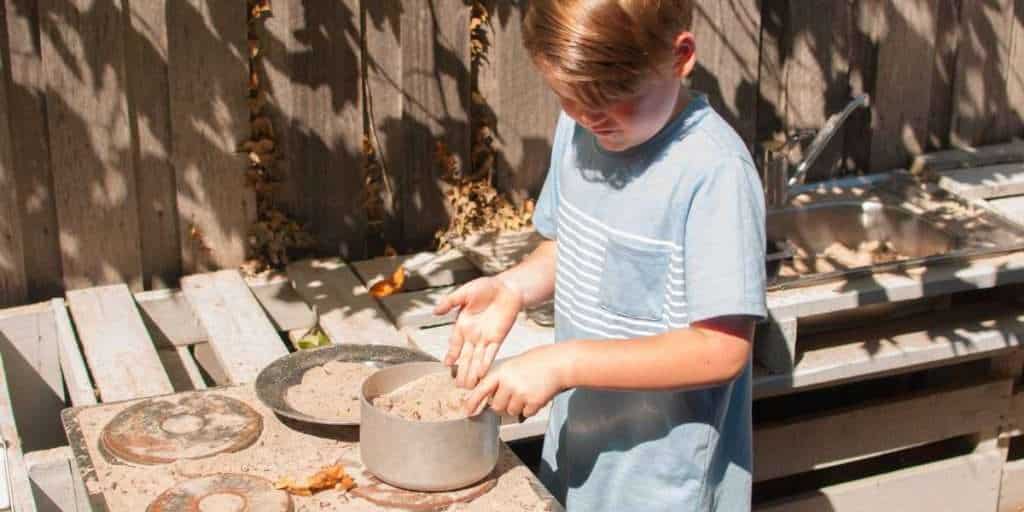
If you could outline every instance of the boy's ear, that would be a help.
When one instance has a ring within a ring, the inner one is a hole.
[[[696,42],[694,34],[688,31],[685,31],[678,34],[674,42],[674,49],[673,53],[675,60],[673,68],[677,77],[681,79],[690,75],[696,64]]]

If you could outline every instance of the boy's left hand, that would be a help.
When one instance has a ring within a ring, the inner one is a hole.
[[[498,413],[516,417],[520,415],[527,417],[533,416],[557,394],[567,388],[563,367],[565,358],[558,354],[559,345],[553,345],[533,349],[516,357],[505,360],[500,365],[494,366],[466,398],[463,408],[467,415],[479,414],[490,398],[490,407]]]

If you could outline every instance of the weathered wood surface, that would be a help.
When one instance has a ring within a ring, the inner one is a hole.
[[[1003,467],[1002,481],[1000,491],[998,512],[1018,512],[1024,508],[1024,459],[1018,459],[1006,463]]]
[[[245,182],[246,156],[236,152],[238,143],[245,138],[249,128],[245,78],[248,74],[246,20],[246,4],[241,2],[219,2],[215,0],[184,0],[170,3],[167,15],[168,63],[172,157],[177,189],[178,221],[183,273],[193,273],[210,269],[236,267],[244,261],[246,249],[246,235],[256,215],[255,195]]]
[[[199,367],[188,347],[182,346],[171,348],[158,349],[158,355],[171,382],[175,392],[199,390],[207,388]]]
[[[913,396],[882,400],[820,415],[800,417],[778,424],[763,424],[755,427],[754,436],[755,458],[754,481],[763,481],[874,456],[918,445],[982,431],[997,425],[1006,413],[1013,382],[1009,378],[960,388],[933,390]]]
[[[1014,2],[1010,0],[962,0],[960,13],[961,19],[958,58],[956,72],[950,142],[955,145],[974,146],[1005,140],[1010,134],[1004,132],[1001,110],[1008,107],[1007,84],[1008,61],[1010,54],[1010,37],[1011,21],[1014,17]]]
[[[999,450],[957,457],[831,486],[777,502],[754,507],[755,512],[794,512],[904,510],[941,510],[951,512],[969,512],[995,510],[997,504],[1002,456]]]
[[[456,287],[444,287],[404,293],[395,294],[378,299],[381,306],[395,325],[400,329],[448,324],[455,320],[457,313],[457,309],[453,309],[444,315],[438,316],[433,315],[434,307],[447,295],[455,291]]]
[[[0,123],[0,306],[6,307],[27,302],[28,294],[22,235],[22,223],[15,175],[14,158],[11,140],[11,124],[9,118]],[[9,57],[2,50],[8,46],[6,42],[6,7],[0,1],[0,113],[10,112],[10,98],[6,78],[10,71]]]
[[[78,477],[72,462],[73,453],[68,445],[50,450],[30,452],[24,455],[38,512],[90,512],[91,508],[88,502],[88,497],[81,479]]]
[[[1018,196],[992,199],[988,201],[990,207],[1006,217],[1013,220],[1024,226],[1024,195]]]
[[[163,348],[197,344],[208,340],[209,336],[197,317],[184,293],[180,290],[163,289],[137,293],[135,297],[147,328],[157,346]]]
[[[32,256],[24,260],[29,300],[44,300],[60,295],[64,288],[62,262],[50,155],[50,141],[48,137],[46,95],[47,81],[43,72],[40,27],[40,2],[5,0],[7,41],[10,59],[9,76],[5,70],[1,79],[8,80],[8,110],[5,115],[12,127],[11,136],[13,171],[18,190],[18,199],[21,218],[24,253]]]
[[[252,382],[263,368],[288,352],[283,342],[240,274],[234,270],[225,270],[212,273],[186,276],[182,280],[182,289],[209,337],[209,343],[231,384],[240,384]]]
[[[91,3],[84,0],[40,0],[42,29],[49,37],[42,38],[42,64],[47,86],[46,105],[57,218],[60,225],[62,262],[65,288],[70,289],[93,285],[123,282],[136,291],[142,288],[142,255],[139,239],[138,202],[136,172],[131,156],[131,138],[126,90],[122,2]]]
[[[17,512],[32,512],[36,511],[27,469],[24,459],[24,454],[22,443],[16,423],[9,390],[10,381],[6,375],[3,358],[0,356],[0,442],[0,450],[4,451],[4,457],[7,467],[10,489],[8,489],[11,504]]]
[[[406,255],[376,258],[352,263],[352,268],[367,286],[371,287],[377,282],[392,275],[400,265],[405,269],[405,280],[402,292],[413,292],[434,287],[440,287],[464,283],[478,277],[480,273],[476,266],[458,250],[449,250],[442,253],[424,252]]]
[[[939,176],[938,186],[969,199],[986,199],[990,198],[1024,194],[1024,162],[948,171]]]
[[[64,406],[66,399],[60,361],[59,347],[53,314],[48,304],[44,303],[4,310],[0,310],[0,353],[3,357],[13,406],[17,412],[25,451],[55,447],[64,443],[64,436],[59,424],[55,420]]]
[[[951,149],[932,152],[917,156],[913,159],[909,169],[912,174],[917,175],[927,172],[939,172],[959,169],[992,166],[1014,162],[1024,161],[1024,142],[1016,140],[1007,143],[982,146]]]
[[[320,316],[320,324],[330,339],[335,343],[386,344],[404,345],[404,339],[375,300],[347,265],[339,259],[314,260],[310,259],[293,263],[288,266],[287,273],[298,293],[312,306],[317,306]]]
[[[68,291],[67,295],[69,308],[82,344],[83,349],[102,402],[111,402],[172,393],[174,389],[162,365],[151,338],[136,307],[133,296],[126,286],[122,284]]]
[[[468,16],[470,7],[462,0],[417,0],[403,4],[400,21],[401,31],[402,90],[405,94],[402,119],[405,157],[403,169],[391,171],[403,173],[402,209],[405,241],[415,246],[423,246],[432,239],[437,229],[447,224],[448,215],[443,199],[443,190],[435,150],[437,142],[442,143],[465,172],[469,170],[470,129],[469,124],[470,101]]]
[[[164,0],[125,1],[123,7],[127,12],[125,19],[125,57],[127,78],[126,82],[132,140],[131,146],[133,166],[137,170],[139,239],[141,245],[143,282],[146,289],[171,287],[181,274],[181,240],[178,232],[177,193],[172,162],[171,114],[169,101],[170,87],[168,72],[169,55],[167,25],[168,2]]]
[[[59,353],[59,361],[64,383],[68,391],[68,398],[72,406],[92,405],[97,403],[97,396],[80,349],[77,337],[64,301],[61,297],[50,300],[50,306],[55,324]]]

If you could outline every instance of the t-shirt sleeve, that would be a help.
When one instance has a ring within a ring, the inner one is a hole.
[[[556,126],[548,171],[533,214],[533,223],[538,233],[547,238],[553,240],[557,239],[558,189],[559,175],[564,154],[572,137],[573,122],[563,111],[560,115]]]
[[[728,315],[744,315],[764,318],[767,313],[765,291],[766,282],[765,263],[765,213],[764,198],[756,172],[748,162],[739,158],[731,158],[698,179],[685,224],[684,265],[688,320],[692,322]]]

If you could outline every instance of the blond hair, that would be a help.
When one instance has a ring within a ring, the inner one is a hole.
[[[693,0],[531,0],[524,21],[523,37],[525,46],[537,65],[554,80],[564,85],[585,105],[595,108],[603,107],[632,95],[643,80],[672,61],[675,38],[679,33],[691,29]]]

